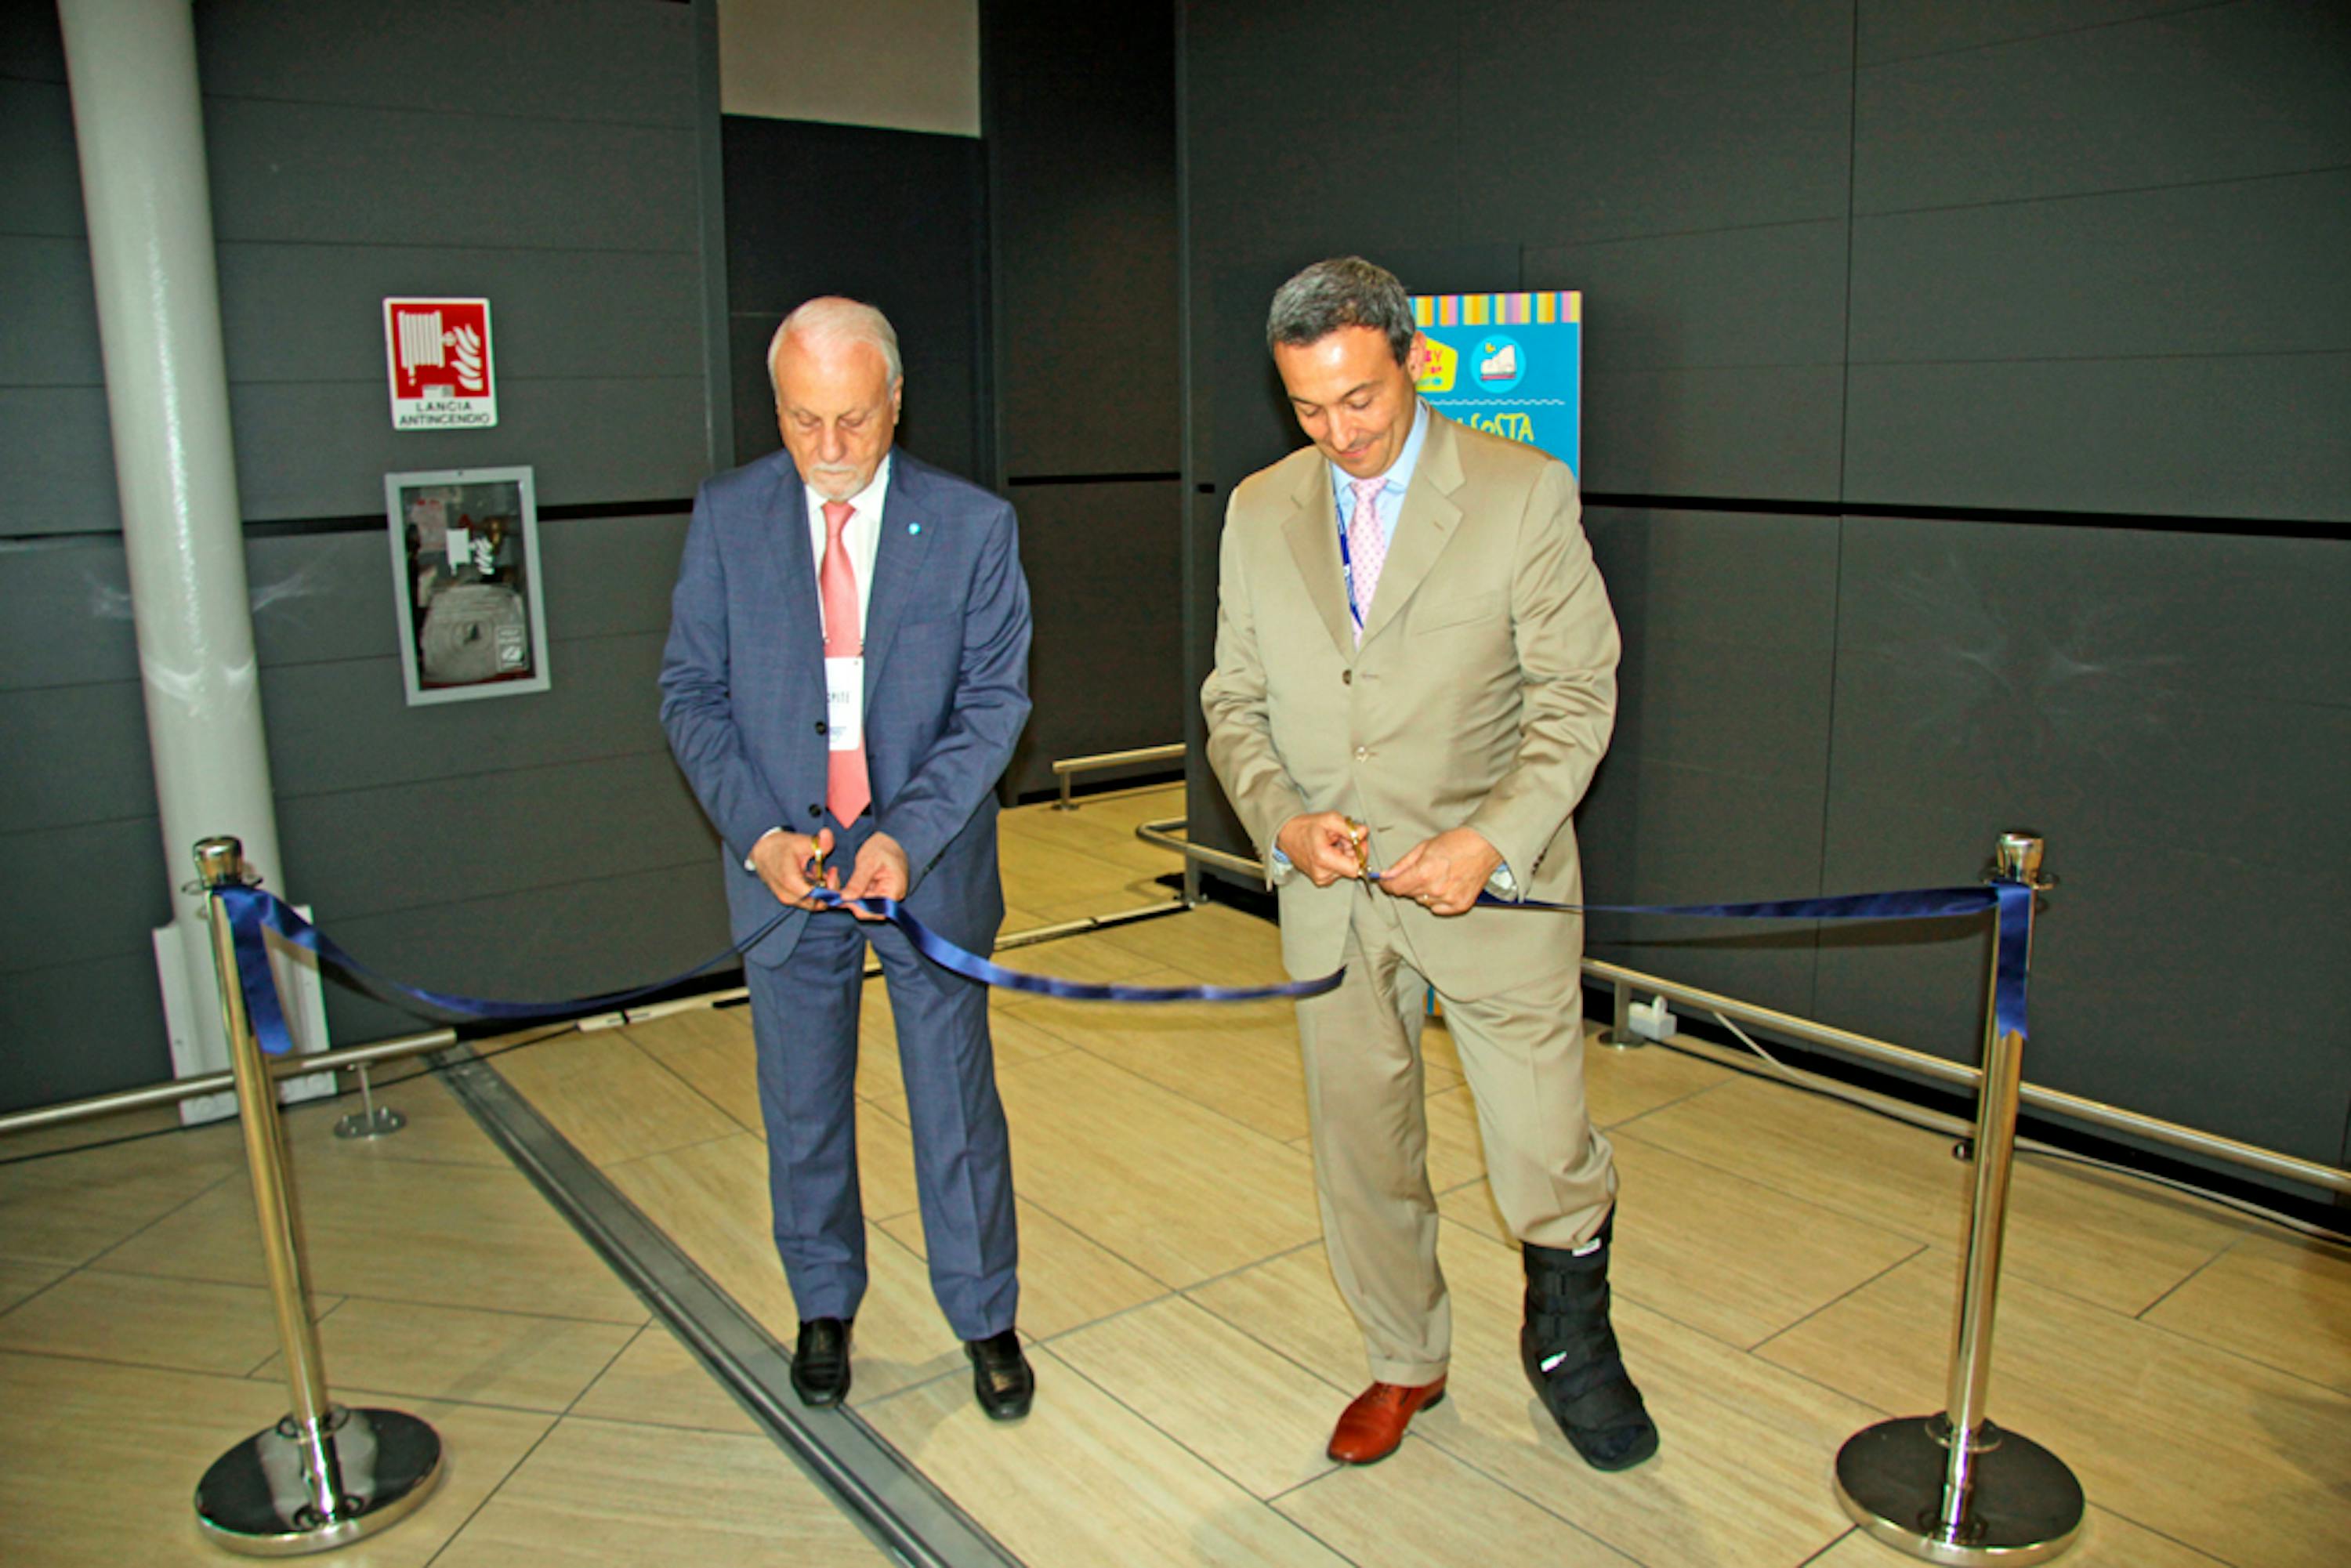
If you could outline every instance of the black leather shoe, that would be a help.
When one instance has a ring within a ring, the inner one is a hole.
[[[988,1338],[966,1343],[965,1348],[975,1367],[975,1390],[979,1406],[991,1419],[1007,1422],[1019,1419],[1029,1414],[1034,1396],[1034,1376],[1014,1330],[1008,1329]]]
[[[1641,1463],[1658,1451],[1658,1433],[1625,1369],[1609,1319],[1610,1296],[1607,1270],[1614,1212],[1599,1232],[1600,1248],[1581,1257],[1566,1250],[1523,1245],[1527,1287],[1521,1344],[1522,1364],[1533,1388],[1570,1443],[1589,1465],[1604,1471],[1622,1470]]]
[[[804,1404],[812,1407],[831,1407],[842,1403],[851,1385],[850,1348],[854,1320],[820,1318],[801,1322],[790,1370],[790,1384]]]

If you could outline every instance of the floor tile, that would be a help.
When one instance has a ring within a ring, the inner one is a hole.
[[[1292,978],[1283,965],[1278,926],[1225,905],[1207,904],[1177,915],[1105,930],[1099,940],[1147,958],[1153,967],[1177,969],[1196,982],[1229,986],[1279,984]],[[1274,1009],[1286,1018],[1288,1006],[1278,1004]]]
[[[2351,1394],[2351,1250],[2343,1246],[2284,1237],[2248,1236],[2145,1314],[2146,1321]]]
[[[1238,1268],[1314,1238],[1320,1229],[1306,1155],[1084,1052],[1073,1052],[998,1073],[1010,1124],[1018,1185],[1021,1196],[1166,1284],[1182,1286]]]
[[[518,1172],[382,1160],[329,1138],[297,1143],[292,1165],[312,1289],[322,1295],[355,1295],[640,1324],[646,1310]],[[105,1257],[109,1270],[246,1285],[266,1282],[249,1188],[241,1180],[225,1183]]]
[[[2151,1532],[2109,1511],[2092,1506],[2082,1531],[2058,1560],[2066,1568],[2223,1568],[2222,1562]],[[1919,1560],[1855,1531],[1804,1568],[1896,1568]]]
[[[1289,1003],[1176,1004],[1084,1009],[1065,1006],[1032,1009],[1031,1026],[1269,1135],[1286,1142],[1307,1133],[1305,1097],[1298,1039]],[[1171,986],[1195,983],[1183,970],[1154,970],[1138,977],[1137,983]]]
[[[885,1564],[890,1560],[766,1438],[573,1418],[561,1420],[436,1560],[437,1568],[492,1568],[496,1565],[577,1564],[593,1568],[699,1563],[803,1568]]]
[[[1395,1455],[1370,1469],[1345,1467],[1277,1500],[1276,1507],[1361,1568],[1426,1568],[1431,1564],[1518,1563],[1574,1568],[1637,1568],[1634,1561],[1418,1437],[1409,1437]]]
[[[610,1165],[734,1134],[739,1130],[735,1120],[634,1043],[626,1030],[580,1034],[497,1063],[499,1073],[592,1164]]]
[[[93,1270],[78,1271],[36,1299],[0,1318],[0,1349],[242,1376],[276,1356],[279,1344],[272,1297],[265,1288],[158,1279]],[[313,1316],[324,1316],[340,1305],[340,1297],[313,1297]]]
[[[0,1257],[17,1261],[76,1266],[88,1261],[179,1207],[229,1181],[246,1186],[245,1161],[239,1129],[235,1123],[224,1123],[137,1142],[0,1166]],[[80,1142],[101,1142],[110,1135],[101,1121],[82,1125]]]
[[[1016,1198],[1019,1230],[1019,1329],[1039,1339],[1051,1338],[1165,1294],[1167,1288],[1029,1202]],[[883,1223],[881,1227],[917,1256],[926,1257],[920,1214],[908,1214]]]
[[[1919,1251],[1923,1242],[1740,1179],[1719,1169],[1648,1145],[1628,1131],[1613,1139],[1620,1183],[1611,1283],[1620,1299],[1629,1299],[1732,1344],[1750,1347]],[[1440,1200],[1441,1212],[1516,1249],[1483,1184],[1449,1191]]]
[[[20,1263],[0,1260],[0,1312],[5,1312],[61,1279],[68,1270],[56,1265]]]
[[[1259,1498],[1273,1498],[1336,1468],[1325,1452],[1333,1423],[1349,1396],[1194,1303],[1178,1297],[1157,1301],[1059,1339],[1050,1346],[1053,1354],[1200,1458]]]
[[[757,1134],[763,1131],[757,1078],[757,1061],[748,1005],[684,1011],[626,1028],[625,1037],[734,1120],[740,1128]]]
[[[214,1459],[285,1413],[285,1390],[253,1380],[0,1354],[0,1399],[11,1415],[0,1427],[0,1559],[17,1568],[111,1563],[215,1567],[233,1559],[199,1537],[190,1501],[196,1483]],[[366,1568],[423,1568],[550,1427],[546,1415],[386,1398],[340,1386],[335,1395],[344,1404],[397,1408],[427,1421],[440,1433],[446,1455],[444,1479],[417,1513],[376,1537],[335,1553],[334,1562]]]
[[[758,1141],[744,1135],[629,1162],[609,1173],[615,1184],[708,1275],[788,1349],[796,1339],[798,1317],[768,1223],[766,1155]],[[966,1365],[961,1348],[937,1311],[923,1261],[890,1235],[868,1225],[869,1289],[857,1317],[852,1404]]]
[[[575,1404],[573,1415],[635,1423],[744,1434],[758,1434],[760,1427],[667,1328],[657,1322],[647,1326]]]
[[[391,1162],[406,1161],[507,1168],[511,1162],[480,1128],[441,1075],[425,1068],[423,1058],[382,1063],[376,1071],[375,1103],[398,1111],[405,1123],[396,1132],[377,1137],[339,1140],[345,1147],[371,1159]],[[363,1110],[363,1099],[354,1092],[331,1102],[313,1103],[288,1108],[285,1119],[289,1142],[333,1139],[335,1124]],[[496,1048],[485,1041],[480,1048],[485,1055]],[[546,1049],[560,1049],[552,1040]]]
[[[1992,1419],[2048,1447],[2074,1469],[2093,1501],[2176,1541],[2238,1563],[2283,1568],[2351,1562],[2351,1397],[2033,1282],[2011,1277],[2001,1285],[1989,1407]],[[1958,1260],[1939,1249],[1913,1260],[1762,1347],[1762,1356],[1892,1414],[1920,1414],[1941,1408]]]
[[[1017,1425],[993,1425],[978,1410],[963,1379],[948,1379],[909,1390],[864,1410],[868,1422],[1029,1568],[1154,1568],[1164,1563],[1226,1568],[1337,1568],[1344,1561],[1045,1351],[1035,1352],[1040,1387],[1033,1414]]]
[[[1447,1402],[1416,1421],[1413,1431],[1458,1459],[1555,1512],[1614,1549],[1646,1563],[1798,1564],[1846,1527],[1827,1484],[1827,1467],[1839,1442],[1872,1416],[1863,1406],[1620,1299],[1614,1318],[1629,1364],[1664,1435],[1660,1457],[1625,1474],[1604,1477],[1581,1464],[1526,1386],[1516,1352],[1524,1278],[1515,1258],[1448,1221],[1440,1250],[1453,1298],[1455,1343]],[[1362,1347],[1315,1248],[1192,1292],[1195,1300],[1251,1335],[1332,1381],[1353,1384],[1364,1377]]]
[[[1972,1169],[1951,1157],[1951,1140],[1789,1087],[1742,1076],[1638,1121],[1638,1137],[1828,1208],[1956,1251],[1964,1246]],[[2128,1313],[2143,1311],[2251,1228],[2215,1207],[2149,1186],[2023,1157],[2014,1166],[2006,1249],[2006,1270]]]
[[[353,1298],[323,1317],[319,1331],[324,1363],[335,1382],[366,1386],[409,1398],[438,1399],[561,1413],[593,1382],[636,1333],[629,1325]],[[282,1376],[282,1363],[275,1356],[252,1375],[260,1380]]]

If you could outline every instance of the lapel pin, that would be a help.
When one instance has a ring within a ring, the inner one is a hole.
[[[921,531],[921,526],[918,522],[907,524],[907,531],[910,536],[918,535]]]

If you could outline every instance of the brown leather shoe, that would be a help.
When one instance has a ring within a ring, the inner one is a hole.
[[[1377,1382],[1349,1405],[1338,1422],[1327,1450],[1330,1458],[1346,1464],[1367,1465],[1382,1460],[1396,1450],[1414,1415],[1443,1402],[1447,1380],[1441,1376],[1431,1384],[1413,1387]]]

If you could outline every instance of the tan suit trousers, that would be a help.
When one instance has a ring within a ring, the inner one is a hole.
[[[1337,1284],[1364,1336],[1374,1381],[1422,1385],[1446,1374],[1452,1337],[1448,1298],[1437,1259],[1438,1212],[1426,1171],[1425,1077],[1420,1044],[1428,985],[1407,946],[1392,896],[1359,883],[1345,949],[1347,980],[1334,991],[1297,1004],[1316,1177],[1327,1250]],[[1617,1190],[1610,1145],[1589,1123],[1583,1083],[1584,1037],[1575,933],[1561,930],[1567,959],[1558,970],[1516,989],[1468,1001],[1437,993],[1476,1105],[1493,1198],[1515,1238],[1544,1247],[1573,1249],[1597,1233]],[[1531,913],[1505,918],[1567,922],[1580,917]]]

